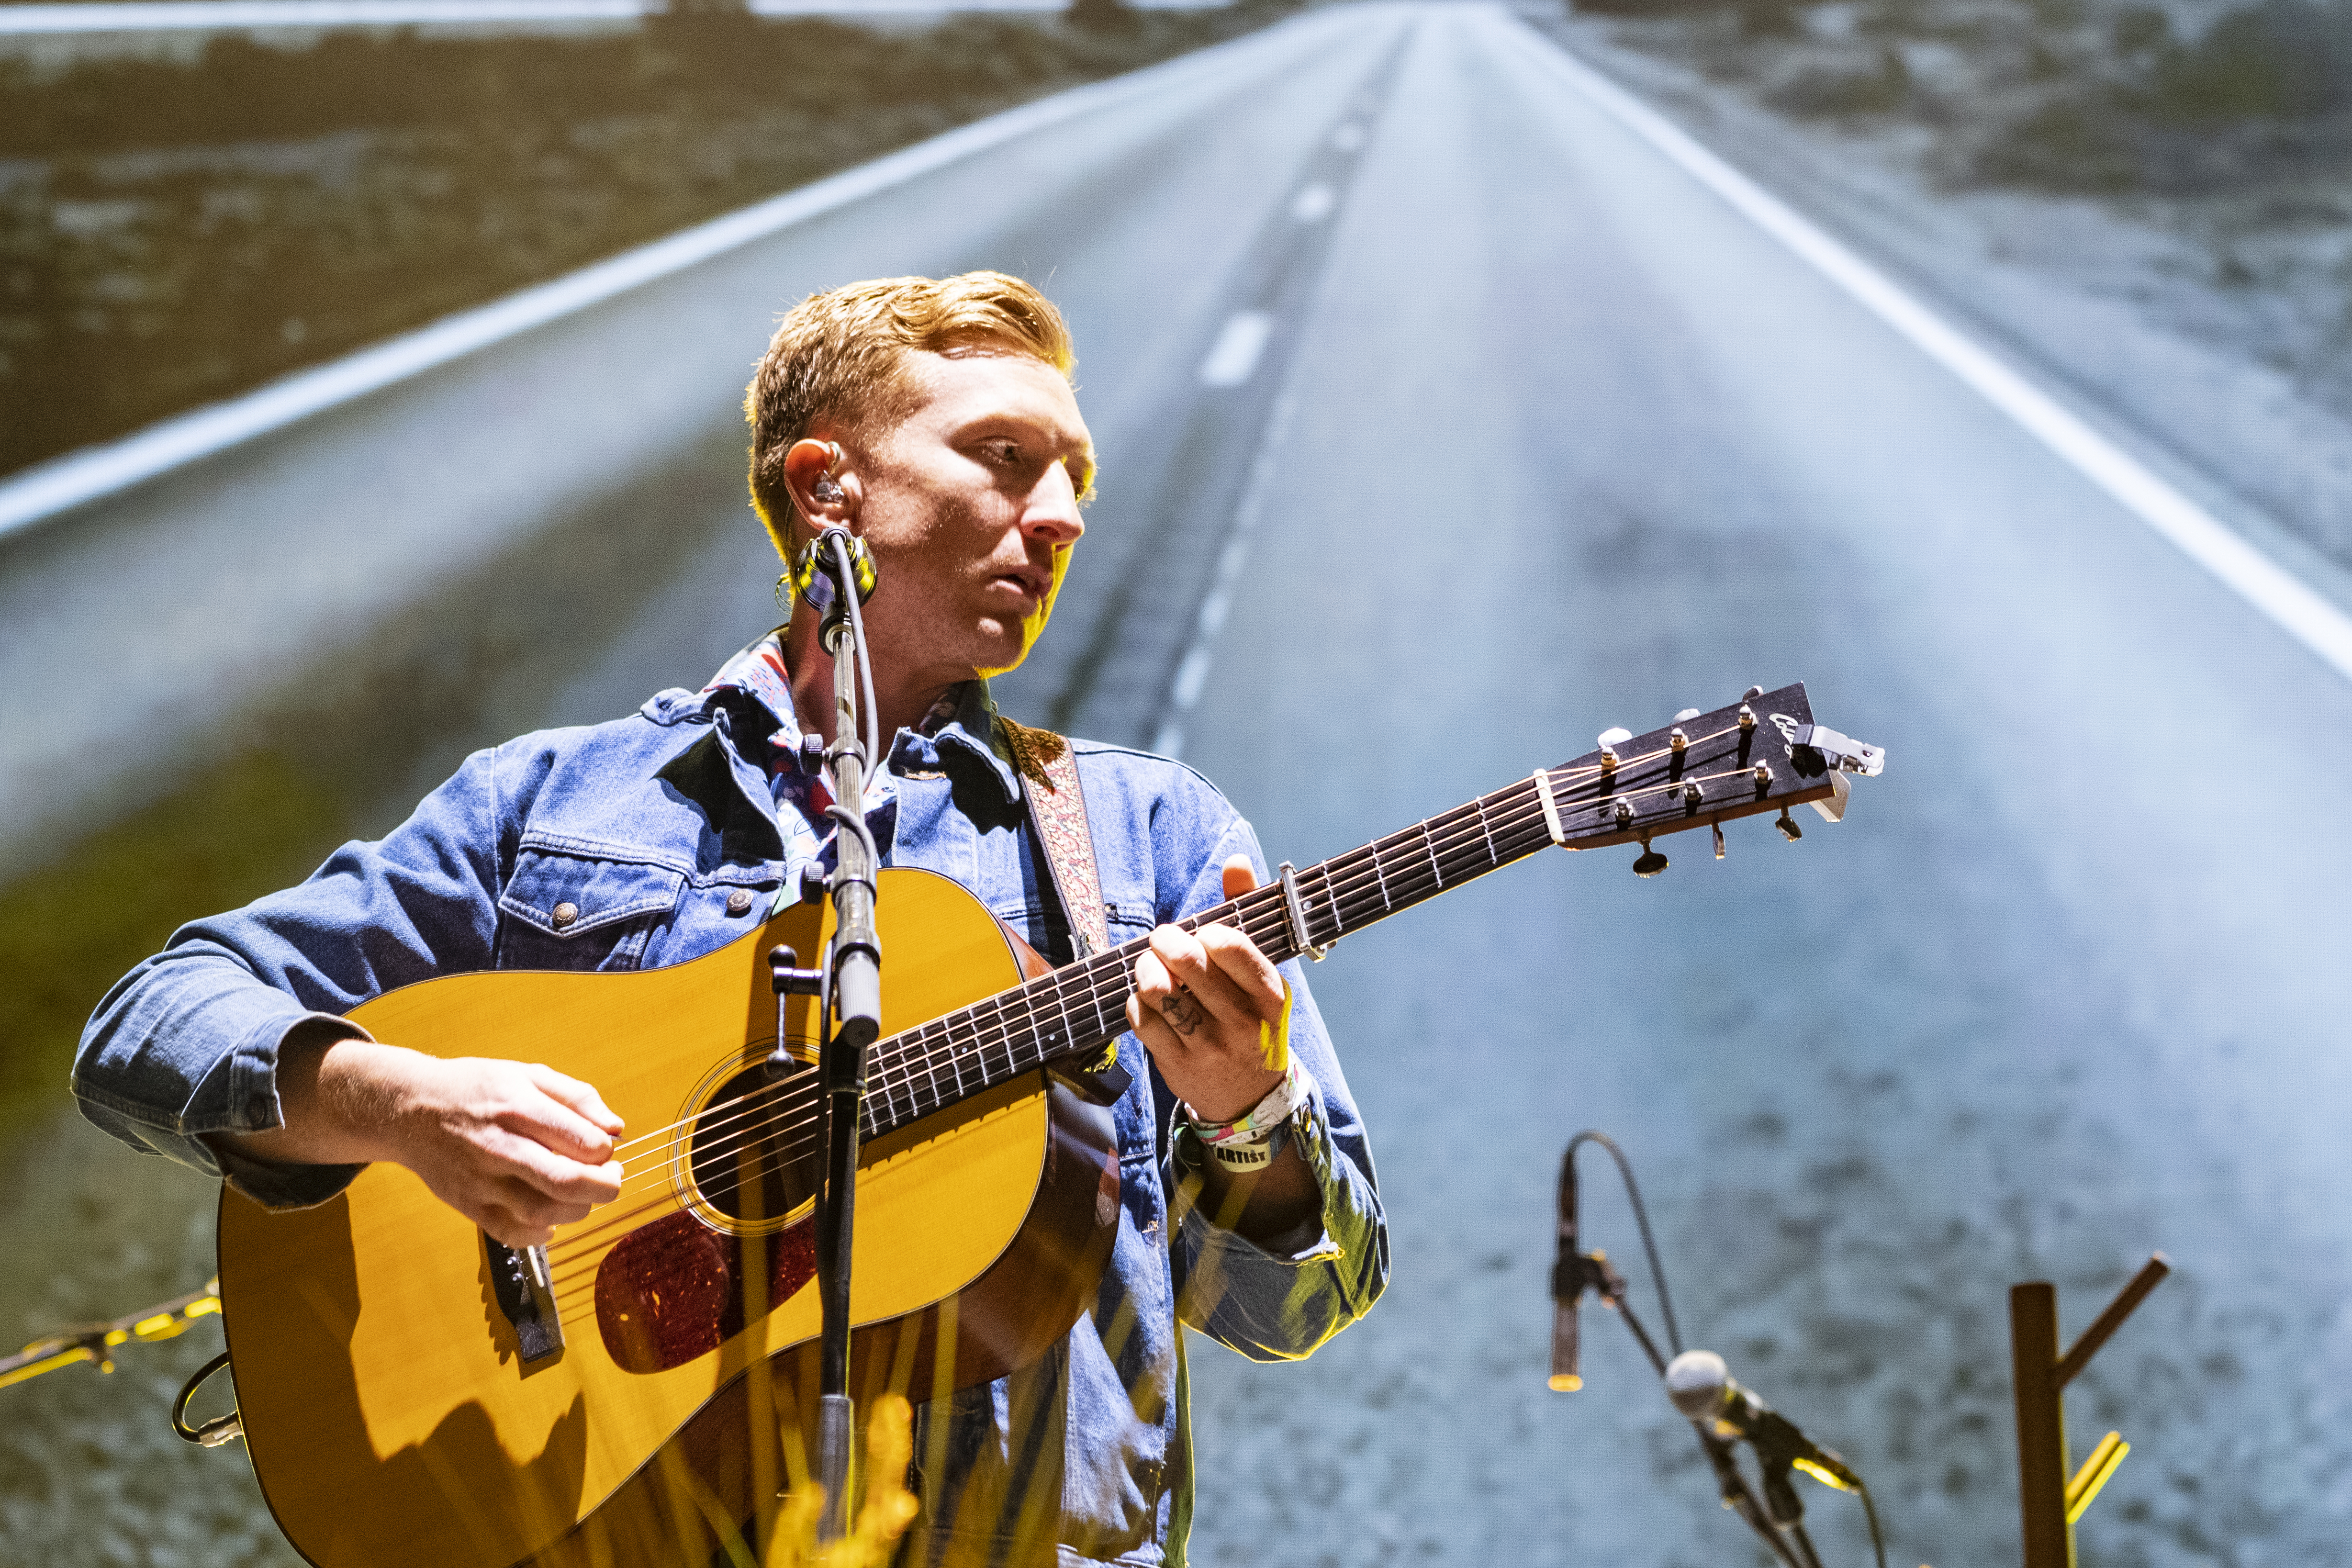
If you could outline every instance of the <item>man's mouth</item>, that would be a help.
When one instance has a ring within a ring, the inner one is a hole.
[[[1030,601],[1041,601],[1049,585],[1050,579],[1044,575],[1026,573],[1000,574],[993,581],[1013,586]]]

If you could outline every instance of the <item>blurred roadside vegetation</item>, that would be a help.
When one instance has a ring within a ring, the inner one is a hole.
[[[2053,191],[2197,197],[2264,190],[2292,220],[2300,191],[2309,220],[2352,220],[2326,194],[2352,195],[2352,0],[2183,0],[2168,7],[2126,0],[1576,0],[1575,10],[1624,19],[1628,42],[1689,57],[1716,77],[1749,82],[1769,104],[1799,118],[1915,124],[1935,132],[1927,169],[1948,184],[2000,184]]]
[[[1211,11],[1136,11],[1113,0],[1085,0],[1065,15],[956,16],[929,26],[868,28],[821,19],[759,20],[740,13],[665,15],[622,34],[487,37],[334,32],[297,48],[222,35],[191,60],[95,58],[53,73],[0,60],[0,473],[137,428],[1027,100],[1179,54],[1259,26],[1290,8],[1286,0],[1252,0]]]

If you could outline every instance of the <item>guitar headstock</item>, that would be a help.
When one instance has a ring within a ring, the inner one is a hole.
[[[1853,774],[1875,775],[1884,768],[1885,752],[1816,725],[1801,682],[1767,692],[1753,689],[1741,701],[1707,712],[1687,710],[1667,725],[1637,736],[1617,729],[1603,733],[1601,748],[1537,775],[1539,795],[1549,795],[1547,824],[1561,847],[1578,850],[1639,842],[1645,851],[1633,868],[1648,877],[1665,869],[1665,858],[1649,847],[1652,838],[1702,826],[1714,826],[1717,857],[1723,856],[1722,822],[1758,814],[1779,813],[1779,829],[1790,840],[1801,836],[1789,808],[1809,803],[1828,821],[1842,818]]]

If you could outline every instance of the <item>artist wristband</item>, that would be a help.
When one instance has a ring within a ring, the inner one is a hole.
[[[1286,1063],[1282,1078],[1255,1107],[1229,1122],[1203,1122],[1188,1104],[1182,1107],[1185,1118],[1213,1160],[1226,1169],[1244,1172],[1264,1169],[1279,1152],[1294,1116],[1312,1100],[1313,1080],[1304,1067],[1294,1058]]]

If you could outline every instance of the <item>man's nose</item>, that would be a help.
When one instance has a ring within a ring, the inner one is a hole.
[[[1025,506],[1021,526],[1024,535],[1058,546],[1076,542],[1086,529],[1077,503],[1076,489],[1066,465],[1058,462],[1050,465]]]

